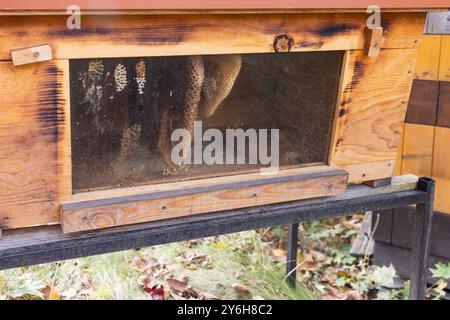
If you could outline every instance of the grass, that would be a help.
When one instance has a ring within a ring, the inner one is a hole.
[[[308,222],[301,225],[299,259],[297,267],[297,285],[295,289],[288,286],[285,280],[286,242],[287,236],[286,227],[271,228],[188,241],[60,262],[10,270],[0,272],[0,299],[151,299],[155,298],[178,299],[202,298],[237,299],[298,299],[302,300],[317,299],[404,299],[408,288],[386,289],[393,283],[396,273],[394,266],[371,266],[369,256],[352,256],[349,251],[361,223],[361,214],[342,218]],[[431,289],[429,298],[441,298],[445,293],[445,280],[450,278],[450,265],[438,265],[433,272],[442,278]]]
[[[260,230],[158,246],[127,251],[10,270],[0,272],[0,298],[9,299],[151,299],[151,295],[144,290],[140,280],[143,277],[155,284],[169,288],[166,282],[167,278],[186,279],[189,285],[197,290],[222,299],[315,299],[315,294],[299,283],[296,290],[287,286],[284,280],[284,263],[271,258],[268,252],[273,243],[264,241],[262,235],[265,230]],[[237,284],[242,285],[248,290],[248,295],[232,288]]]

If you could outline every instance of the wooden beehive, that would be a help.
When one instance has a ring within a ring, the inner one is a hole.
[[[262,7],[251,5],[238,8],[234,3],[218,8],[213,5],[186,11],[189,3],[168,8],[152,4],[140,11],[125,11],[121,9],[145,8],[133,2],[117,10],[86,11],[81,15],[81,29],[67,29],[65,11],[2,11],[0,18],[0,76],[1,80],[0,117],[0,219],[3,229],[46,224],[61,223],[65,233],[279,202],[322,196],[331,196],[344,191],[347,184],[386,178],[392,175],[416,63],[417,50],[423,31],[426,14],[422,9],[407,10],[397,3],[395,9],[382,12],[381,27],[376,30],[366,30],[367,15],[363,3],[352,10],[330,7],[319,10],[299,5],[287,10],[279,2]],[[208,119],[207,126],[225,129],[238,123],[264,128],[271,127],[272,120],[281,131],[281,169],[277,174],[262,175],[252,167],[225,169],[194,169],[186,174],[166,176],[156,172],[158,164],[148,169],[145,157],[156,149],[149,120],[156,121],[156,131],[161,132],[163,109],[144,99],[155,96],[162,101],[164,95],[143,89],[156,86],[146,70],[144,74],[147,87],[139,87],[140,72],[137,66],[144,65],[149,69],[161,68],[172,77],[164,92],[177,92],[177,75],[186,76],[184,69],[189,57],[198,57],[212,64],[231,55],[239,56],[242,66],[233,87],[214,116]],[[137,131],[145,151],[122,162],[120,171],[114,167],[121,155],[126,137],[132,137]],[[129,86],[126,96],[117,86],[114,75],[119,65],[131,72],[120,88]],[[135,118],[133,111],[139,103],[143,113]],[[145,166],[132,175],[129,171],[140,166]],[[271,108],[270,99],[275,99],[277,108]]]
[[[431,13],[427,19],[427,33],[423,38],[420,45],[417,65],[402,136],[395,168],[394,174],[399,175],[409,174],[432,177],[436,182],[436,189],[434,201],[434,211],[430,241],[429,260],[431,266],[440,261],[444,262],[450,260],[450,240],[449,236],[450,224],[450,152],[448,145],[450,132],[450,11]],[[377,219],[379,227],[376,231],[374,237],[376,241],[374,253],[374,262],[380,265],[386,265],[392,263],[402,277],[410,265],[409,256],[412,245],[409,240],[413,229],[414,208],[408,207],[403,207],[384,211]]]

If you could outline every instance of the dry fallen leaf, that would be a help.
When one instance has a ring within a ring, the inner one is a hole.
[[[286,258],[286,250],[279,248],[272,248],[269,250],[269,254],[272,259],[277,262],[281,262],[285,260]]]
[[[348,298],[347,294],[343,293],[338,293],[340,294],[332,295],[326,295],[322,297],[321,296],[321,300],[347,300]]]
[[[188,284],[184,281],[177,280],[172,278],[170,278],[166,280],[167,283],[171,289],[180,292],[182,292],[188,289],[189,288]]]
[[[310,250],[310,252],[313,257],[315,261],[320,262],[324,261],[326,259],[326,255],[319,251],[314,250]]]
[[[199,291],[197,291],[198,295],[198,298],[202,300],[217,300],[219,299],[215,296],[211,294]]]
[[[48,285],[41,290],[41,291],[44,295],[44,298],[47,300],[61,300],[61,298],[59,292],[55,289],[57,288]]]
[[[231,286],[234,290],[243,295],[247,295],[249,294],[249,290],[246,286],[241,284],[235,283],[236,284],[232,284]]]
[[[195,289],[189,286],[186,282],[178,280],[172,278],[168,278],[166,281],[171,290],[175,291],[178,294],[185,298],[198,298],[198,291]]]
[[[192,287],[188,285],[186,281],[182,281],[171,278],[168,278],[166,281],[172,291],[171,294],[175,299],[179,299],[184,298],[191,299],[189,298],[204,300],[217,300],[218,298],[211,294],[203,292]]]

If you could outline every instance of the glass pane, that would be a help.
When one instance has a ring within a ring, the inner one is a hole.
[[[279,164],[281,168],[320,164],[326,163],[330,140],[343,53],[339,52],[226,55],[77,60],[70,60],[73,182],[74,192],[208,177],[256,171],[263,166],[271,166],[260,157],[261,143],[267,142],[267,156],[275,154],[275,142],[278,135]],[[238,140],[233,151],[227,139],[227,130],[241,128],[248,134],[240,164],[233,156],[227,164],[227,151],[237,153]],[[200,155],[200,162],[180,165],[172,158],[172,151],[176,145],[192,155]],[[186,139],[183,144],[170,139],[175,129],[183,128],[193,134],[194,120],[200,136],[192,136],[192,147]],[[224,163],[207,164],[202,157],[210,144],[221,139],[224,148],[222,155],[219,143],[214,152],[209,153],[217,159],[222,158]],[[206,142],[202,133],[213,133],[214,138]],[[256,132],[256,140],[252,140],[252,132]],[[261,129],[268,129],[267,138]],[[279,129],[277,134],[270,129]]]

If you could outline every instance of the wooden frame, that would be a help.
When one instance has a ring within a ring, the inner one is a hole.
[[[383,38],[379,55],[375,57],[368,57],[364,54],[366,13],[309,13],[274,13],[267,14],[241,12],[237,14],[209,14],[89,16],[83,17],[82,30],[67,30],[65,16],[30,16],[25,19],[14,16],[0,16],[0,28],[4,35],[0,42],[0,79],[14,95],[0,97],[0,104],[5,107],[0,118],[0,223],[8,228],[60,222],[59,212],[61,203],[72,203],[75,199],[71,190],[70,99],[68,85],[68,59],[119,57],[273,52],[273,39],[280,34],[288,34],[293,40],[292,51],[324,51],[337,50],[346,51],[336,110],[336,118],[329,156],[330,167],[345,169],[349,173],[348,183],[391,177],[415,67],[416,53],[425,21],[425,12],[392,12],[383,14]],[[44,44],[52,46],[54,60],[16,67],[11,66],[10,50]],[[152,217],[146,216],[134,222],[150,221]],[[67,232],[85,228],[66,227]],[[63,205],[63,217],[69,216]],[[300,193],[295,199],[303,198]]]

